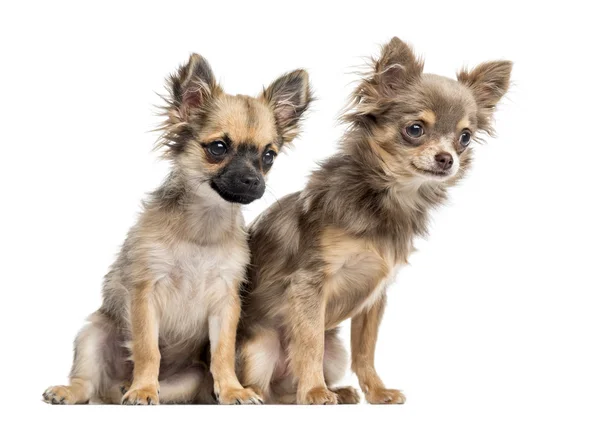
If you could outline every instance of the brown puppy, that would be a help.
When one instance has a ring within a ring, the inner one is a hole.
[[[143,211],[126,238],[120,254],[105,278],[102,307],[93,314],[75,340],[75,352],[69,385],[51,387],[42,395],[47,402],[65,404],[86,403],[89,399],[130,404],[156,404],[160,402],[211,402],[212,386],[211,375],[214,379],[214,392],[220,403],[260,403],[262,399],[251,389],[242,387],[235,374],[235,337],[240,311],[239,291],[250,256],[240,207],[262,196],[265,188],[264,179],[280,149],[297,135],[299,121],[311,100],[307,73],[301,69],[280,77],[257,98],[226,95],[216,81],[209,65],[201,56],[195,54],[168,81],[170,96],[166,99],[164,133],[158,145],[166,148],[166,156],[172,161],[172,171],[165,181],[143,205]],[[209,341],[212,358],[209,374],[200,361],[202,350]]]
[[[469,71],[460,71],[458,81],[422,72],[423,64],[406,44],[395,37],[383,48],[381,56],[355,92],[345,119],[350,125],[339,152],[327,160],[312,175],[305,190],[285,197],[261,215],[250,228],[251,263],[243,313],[238,371],[242,383],[261,391],[270,402],[297,402],[303,404],[356,403],[360,399],[353,388],[331,389],[344,373],[346,353],[336,334],[336,325],[351,317],[352,368],[369,403],[403,403],[406,399],[400,391],[386,388],[375,371],[374,358],[378,327],[384,311],[387,285],[394,280],[397,268],[405,264],[412,250],[414,237],[426,235],[429,211],[445,201],[448,188],[462,178],[471,163],[470,141],[478,132],[492,133],[491,119],[495,106],[508,89],[512,64],[506,61],[484,63]]]

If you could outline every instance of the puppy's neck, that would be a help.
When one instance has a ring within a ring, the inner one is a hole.
[[[405,259],[412,249],[413,237],[426,235],[430,211],[435,206],[442,203],[446,196],[445,187],[421,182],[413,177],[399,177],[391,172],[377,153],[369,144],[369,139],[365,137],[345,140],[342,150],[323,163],[320,169],[314,172],[306,189],[302,194],[303,210],[307,218],[314,219],[316,223],[326,221],[344,230],[351,235],[388,241],[399,259]]]
[[[147,210],[154,213],[159,213],[168,220],[170,230],[183,240],[205,244],[219,243],[230,237],[238,234],[243,228],[243,219],[240,205],[228,202],[221,198],[210,186],[208,182],[191,182],[176,170],[173,170],[160,187],[151,195],[151,199],[146,205]]]

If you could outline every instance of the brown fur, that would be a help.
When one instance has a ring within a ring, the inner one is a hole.
[[[413,238],[426,235],[430,210],[446,201],[447,189],[463,177],[471,162],[471,149],[460,143],[464,133],[491,132],[490,111],[507,89],[511,63],[507,62],[487,63],[470,72],[460,73],[458,81],[423,73],[423,64],[405,43],[394,37],[383,49],[380,59],[373,62],[373,69],[358,85],[344,119],[350,126],[338,153],[328,159],[311,176],[305,190],[285,197],[262,214],[250,227],[250,245],[252,257],[241,325],[241,348],[238,368],[242,384],[258,384],[268,401],[325,404],[337,403],[341,398],[332,387],[344,371],[345,354],[335,333],[335,327],[346,318],[352,318],[352,367],[369,403],[404,403],[405,397],[400,391],[386,388],[373,367],[378,327],[384,311],[386,286],[394,279],[397,268],[405,264],[413,250]],[[411,137],[407,129],[416,123],[425,130],[419,138]],[[443,168],[442,156],[452,158],[451,166]],[[335,367],[336,376],[326,375]]]
[[[95,400],[133,404],[156,404],[160,402],[215,402],[206,386],[214,383],[214,393],[220,403],[261,403],[261,397],[250,388],[242,388],[235,373],[235,352],[236,332],[241,307],[239,292],[250,256],[240,205],[263,194],[257,187],[271,167],[264,159],[266,154],[279,151],[299,131],[298,124],[311,99],[307,73],[299,70],[283,75],[257,97],[227,95],[217,83],[209,65],[201,56],[193,53],[188,63],[168,80],[170,94],[166,100],[164,132],[157,146],[166,148],[166,156],[172,161],[172,171],[162,185],[150,195],[136,225],[131,228],[118,257],[105,278],[102,304],[76,338],[74,359],[69,386],[52,386],[42,395],[48,403],[76,404]],[[210,149],[217,141],[227,146],[226,154],[216,155]],[[212,356],[209,370],[201,357],[209,345]],[[245,185],[238,176],[251,176]],[[254,190],[249,200],[245,190]],[[237,188],[235,195],[226,189]]]

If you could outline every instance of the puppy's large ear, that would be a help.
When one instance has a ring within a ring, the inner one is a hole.
[[[190,57],[188,63],[180,67],[176,73],[170,76],[169,80],[172,102],[178,111],[182,121],[187,121],[194,111],[205,106],[215,94],[221,92],[208,61],[198,54],[193,53]]]
[[[380,95],[389,97],[395,95],[398,91],[418,78],[421,74],[423,70],[423,62],[416,57],[410,46],[395,36],[387,44],[383,46],[380,58],[374,64],[373,83],[377,89]]]
[[[510,77],[512,69],[512,62],[508,61],[493,61],[480,64],[470,71],[463,69],[457,73],[457,77],[458,81],[470,88],[472,92],[478,107],[478,127],[483,130],[491,134],[492,132],[491,121],[496,105],[499,101],[507,92],[510,84]]]
[[[167,146],[166,157],[173,157],[183,151],[186,143],[193,135],[192,127],[189,123],[193,119],[201,116],[206,111],[211,101],[223,91],[216,81],[209,63],[201,56],[195,53],[190,56],[187,64],[180,66],[178,70],[167,78],[167,88],[170,94],[163,98],[167,104],[162,107],[166,119],[160,127],[164,131],[156,145],[157,149],[163,146]]]
[[[355,90],[351,97],[342,120],[355,124],[369,125],[376,121],[377,117],[386,111],[390,105],[402,90],[407,86],[420,78],[423,70],[423,62],[416,57],[410,46],[395,36],[387,44],[382,47],[380,58],[373,61],[372,67]]]
[[[308,74],[305,70],[299,69],[283,75],[273,82],[268,88],[264,89],[260,98],[270,106],[274,114],[279,133],[284,143],[290,142],[298,135],[300,128],[299,124],[302,117],[313,99],[310,87]]]

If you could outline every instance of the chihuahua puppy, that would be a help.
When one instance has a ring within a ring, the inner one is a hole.
[[[386,388],[375,370],[374,360],[376,339],[386,300],[386,288],[394,279],[398,268],[407,263],[415,237],[426,235],[430,210],[446,201],[448,189],[464,176],[472,160],[471,142],[481,132],[492,133],[492,112],[508,88],[512,64],[507,61],[486,62],[469,71],[460,71],[456,80],[423,72],[423,65],[408,45],[394,37],[382,50],[381,56],[356,89],[344,119],[350,124],[338,153],[328,159],[311,176],[305,190],[285,197],[261,215],[250,228],[251,263],[241,326],[238,371],[242,384],[253,388],[271,402],[296,402],[300,404],[357,403],[360,399],[354,388],[331,388],[344,375],[347,356],[335,329],[343,320],[351,318],[351,365],[369,404],[402,404],[406,399],[400,391]]]
[[[297,70],[280,77],[257,97],[227,95],[217,82],[207,61],[194,53],[186,64],[167,80],[170,95],[166,98],[164,132],[157,145],[164,148],[173,168],[162,185],[143,204],[143,210],[136,225],[130,230],[117,259],[105,277],[102,307],[90,316],[89,322],[77,336],[69,386],[51,386],[42,395],[46,402],[56,404],[86,403],[91,399],[128,404],[150,405],[162,403],[212,401],[212,390],[200,385],[214,385],[214,394],[220,404],[261,403],[261,397],[250,388],[243,388],[235,375],[235,341],[240,309],[239,291],[250,258],[246,232],[240,207],[261,197],[265,189],[264,179],[280,149],[293,140],[298,133],[300,120],[311,101],[308,76],[304,70]],[[201,361],[201,354],[209,341],[211,357],[210,374]]]

